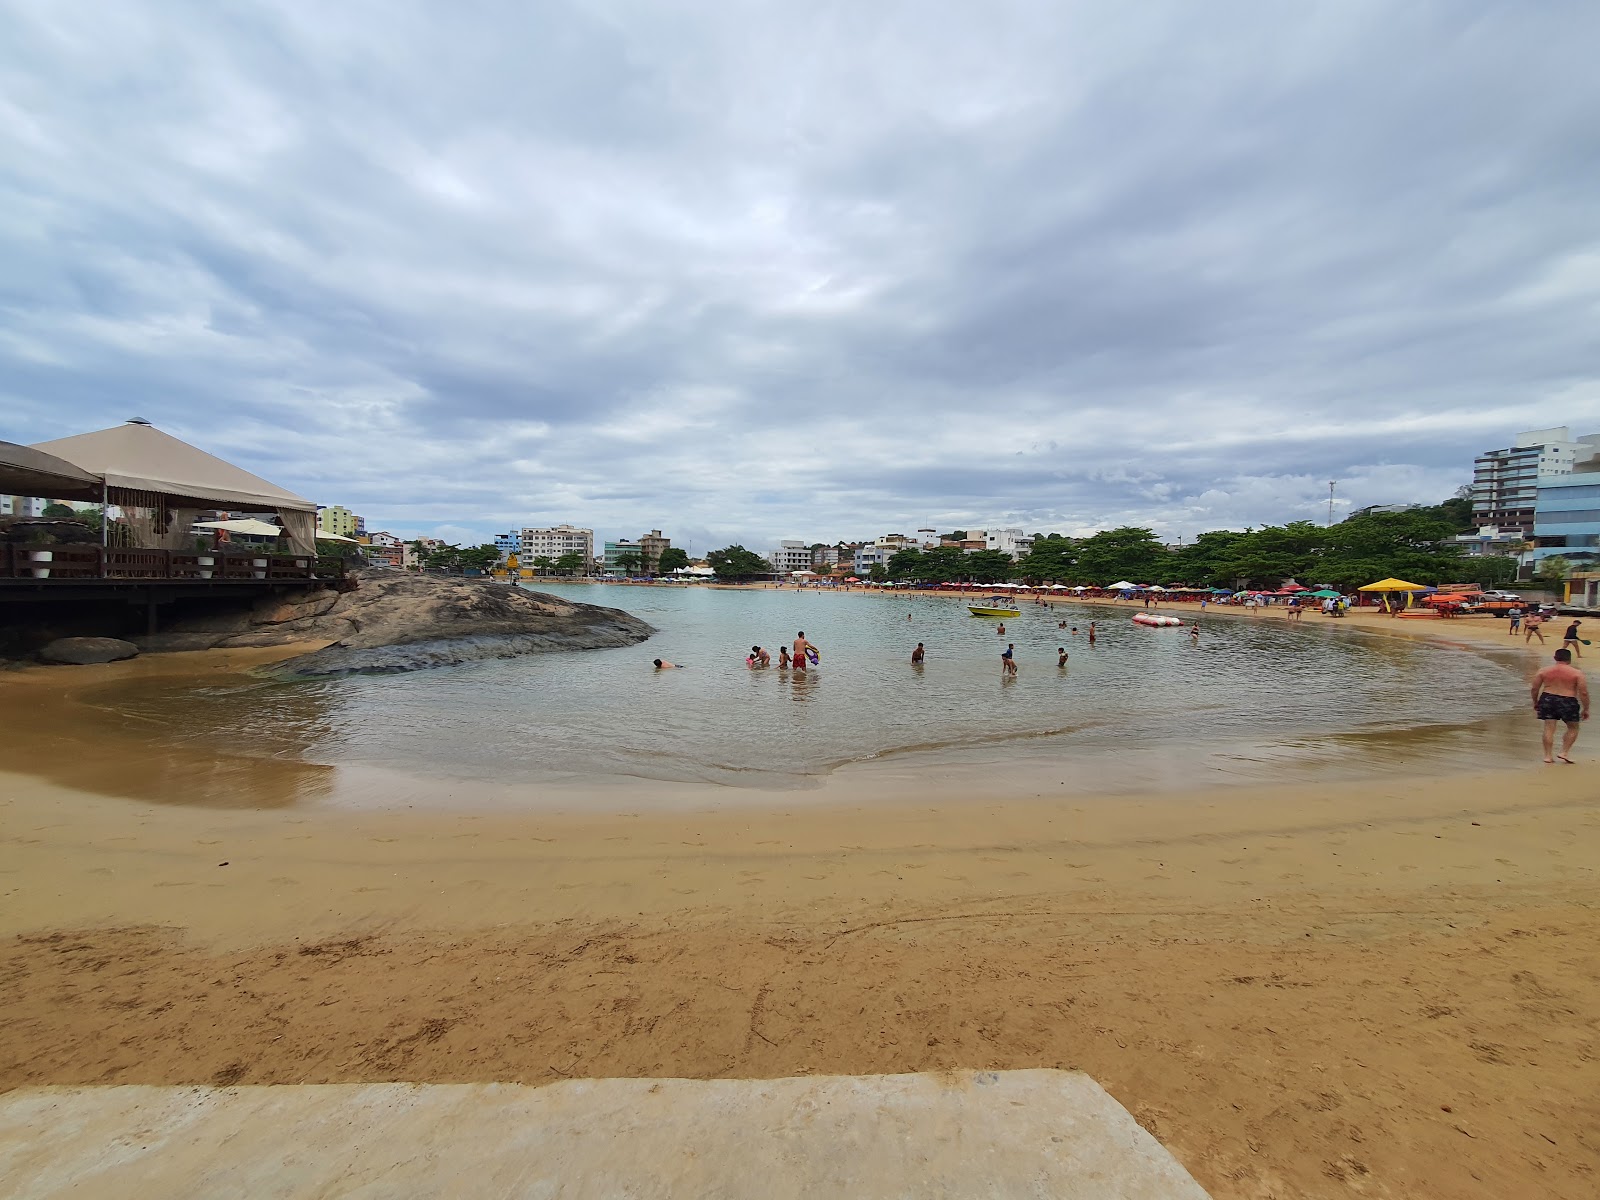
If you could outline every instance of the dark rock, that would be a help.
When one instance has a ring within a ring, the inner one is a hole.
[[[100,664],[134,657],[140,653],[139,647],[129,642],[109,637],[72,637],[56,639],[38,650],[39,657],[47,662],[76,665]]]

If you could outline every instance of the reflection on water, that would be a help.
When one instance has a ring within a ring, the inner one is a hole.
[[[1128,607],[1030,608],[1007,622],[1006,641],[1016,641],[1019,674],[1002,675],[995,627],[948,598],[584,587],[570,594],[634,611],[662,631],[647,646],[486,662],[405,675],[287,683],[235,679],[218,687],[146,678],[90,694],[93,727],[106,729],[105,743],[84,755],[82,739],[61,739],[51,754],[31,747],[23,767],[62,781],[162,801],[204,796],[207,803],[289,803],[326,793],[330,766],[380,767],[417,777],[540,782],[636,777],[767,787],[800,787],[842,764],[919,755],[931,762],[1062,762],[1064,777],[1182,787],[1248,776],[1294,778],[1297,772],[1364,771],[1451,755],[1511,752],[1509,712],[1520,711],[1524,685],[1517,671],[1473,651],[1276,620],[1210,619],[1198,645],[1182,630],[1135,627]],[[809,672],[750,671],[742,660],[753,642],[775,649],[802,628],[822,649],[822,664]],[[924,665],[908,662],[918,640],[928,647]],[[653,671],[657,656],[682,664],[679,671]],[[1095,645],[1085,636],[1090,618],[1100,623]],[[1057,668],[1057,646],[1070,652],[1070,666]],[[1057,627],[1062,614],[1082,632]]]

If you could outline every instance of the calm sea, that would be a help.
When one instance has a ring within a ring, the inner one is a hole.
[[[1484,750],[1512,754],[1525,685],[1517,669],[1479,652],[1357,632],[1308,615],[1298,627],[1277,616],[1205,619],[1196,645],[1185,630],[1136,627],[1131,607],[1066,604],[1047,610],[1025,606],[1003,636],[953,598],[558,585],[544,589],[635,613],[658,628],[658,635],[633,648],[517,658],[394,676],[293,683],[245,682],[107,689],[94,699],[105,716],[132,729],[163,729],[183,744],[325,764],[362,764],[451,779],[549,781],[630,777],[764,787],[802,786],[843,764],[895,756],[950,763],[1056,760],[1112,777],[1117,764],[1164,762],[1167,781],[1189,778],[1204,763],[1248,778],[1309,762],[1377,765]],[[744,657],[753,643],[775,650],[802,629],[824,652],[820,668],[803,675],[746,669]],[[1008,642],[1016,643],[1019,674],[1004,677],[999,654]],[[915,669],[908,659],[919,639],[927,646],[926,665]],[[681,664],[680,671],[653,671],[656,656]],[[1057,668],[1057,647],[1068,650],[1069,665]]]

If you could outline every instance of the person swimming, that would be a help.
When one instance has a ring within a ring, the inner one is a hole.
[[[677,665],[658,658],[652,661],[656,670],[677,669]]]

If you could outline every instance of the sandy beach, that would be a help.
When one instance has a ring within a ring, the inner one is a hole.
[[[838,773],[815,792],[762,806],[696,807],[693,787],[668,788],[672,805],[631,806],[623,789],[605,814],[480,804],[466,787],[445,806],[348,810],[313,803],[175,804],[157,780],[132,799],[95,793],[116,757],[84,747],[73,772],[0,775],[0,921],[4,942],[0,1084],[549,1080],[581,1076],[732,1077],[1068,1066],[1088,1071],[1155,1133],[1214,1196],[1591,1197],[1600,1183],[1600,1106],[1595,1085],[1600,1031],[1600,767],[1541,767],[1531,718],[1528,769],[1450,776],[1109,797],[1058,794],[1045,774],[931,779],[904,765]],[[35,710],[63,749],[76,743],[61,721],[76,689],[116,671],[230,673],[267,655],[171,655],[103,668],[21,670],[0,676],[0,705]],[[1390,634],[1511,645],[1502,622],[1354,619]],[[242,773],[193,753],[174,772],[212,772],[216,792],[237,788]],[[257,769],[307,772],[289,761]]]

